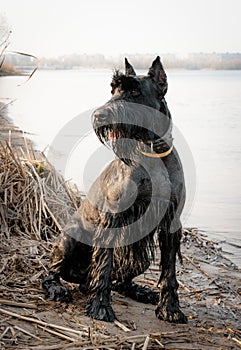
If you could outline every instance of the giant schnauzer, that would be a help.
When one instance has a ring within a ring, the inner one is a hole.
[[[115,290],[140,302],[157,304],[156,315],[159,319],[177,323],[186,323],[187,319],[180,309],[177,291],[178,287],[175,269],[177,255],[181,258],[180,248],[181,230],[180,216],[185,202],[185,187],[182,166],[177,152],[173,145],[171,116],[164,97],[167,91],[167,77],[160,60],[159,55],[153,62],[146,76],[137,75],[129,62],[125,58],[125,75],[116,69],[111,85],[112,89],[112,99],[93,113],[93,128],[100,141],[112,149],[116,157],[97,178],[79,209],[70,221],[52,251],[52,264],[50,274],[41,282],[48,298],[55,300],[70,301],[71,295],[67,288],[60,282],[60,278],[80,285],[80,289],[88,294],[86,314],[95,319],[106,321],[114,321],[116,317],[111,305],[111,290]],[[159,293],[153,291],[149,288],[136,284],[132,279],[144,272],[149,266],[154,257],[156,244],[156,236],[160,250],[160,264]]]

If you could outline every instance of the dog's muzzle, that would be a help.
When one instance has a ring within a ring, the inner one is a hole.
[[[113,116],[112,112],[110,108],[107,108],[103,109],[97,109],[93,114],[92,118],[93,127],[98,136],[103,140],[104,138],[106,142],[111,141],[115,141],[119,138],[121,137],[121,133],[117,129],[117,124],[113,122]]]

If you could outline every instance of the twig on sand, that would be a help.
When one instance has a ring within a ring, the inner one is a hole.
[[[72,338],[61,333],[47,328],[48,327],[44,327],[40,325],[38,325],[39,328],[43,330],[48,332],[49,333],[57,336],[63,339],[73,342],[77,339],[76,338]]]
[[[122,330],[126,332],[130,332],[131,330],[121,323],[119,321],[115,320],[114,323],[117,327],[121,328]]]
[[[37,336],[24,329],[20,327],[15,325],[14,328],[14,329],[19,330],[19,331],[28,335],[31,337],[41,341],[41,340],[42,339]]]
[[[154,339],[154,340],[160,347],[161,348],[165,348],[165,347],[158,339]]]
[[[209,279],[211,279],[211,278],[206,271],[205,271],[198,266],[198,264],[196,264],[193,260],[186,256],[187,255],[182,254],[185,259],[186,260],[191,264],[199,271]]]
[[[179,280],[178,279],[178,284],[188,293],[192,292],[190,290],[190,289]]]
[[[238,346],[241,347],[241,341],[236,338],[233,337],[232,340],[235,341]]]
[[[0,307],[0,312],[7,315],[33,323],[46,327],[58,329],[64,331],[66,331],[70,333],[74,333],[80,335],[78,336],[86,335],[87,333],[85,330],[81,331],[77,331],[77,330],[54,324],[45,322],[40,320],[25,316],[14,313],[1,308]]]
[[[2,299],[0,299],[0,304],[2,305],[6,305],[15,307],[19,307],[32,309],[36,309],[37,307],[36,305],[27,303],[18,302]]]
[[[142,350],[146,350],[148,346],[150,339],[150,338],[151,337],[147,336],[144,343]]]

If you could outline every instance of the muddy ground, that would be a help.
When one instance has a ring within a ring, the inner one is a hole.
[[[185,266],[177,265],[177,275],[179,283],[179,294],[181,307],[189,319],[188,325],[179,325],[166,323],[157,319],[154,312],[155,306],[136,302],[113,292],[113,307],[120,323],[108,323],[92,320],[85,316],[85,308],[86,298],[78,289],[78,285],[68,284],[73,294],[73,302],[69,304],[53,302],[46,300],[40,283],[41,279],[46,273],[51,243],[36,241],[24,236],[11,237],[10,239],[1,238],[0,289],[0,339],[1,349],[30,349],[41,350],[64,349],[211,349],[241,349],[241,277],[240,270],[230,261],[223,256],[219,246],[192,229],[184,231],[182,248]],[[137,281],[141,284],[150,286],[155,289],[159,274],[158,259],[145,274],[138,277]]]

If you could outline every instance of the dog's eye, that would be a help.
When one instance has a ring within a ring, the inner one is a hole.
[[[140,96],[141,94],[139,90],[135,89],[131,91],[131,95],[134,97]]]

